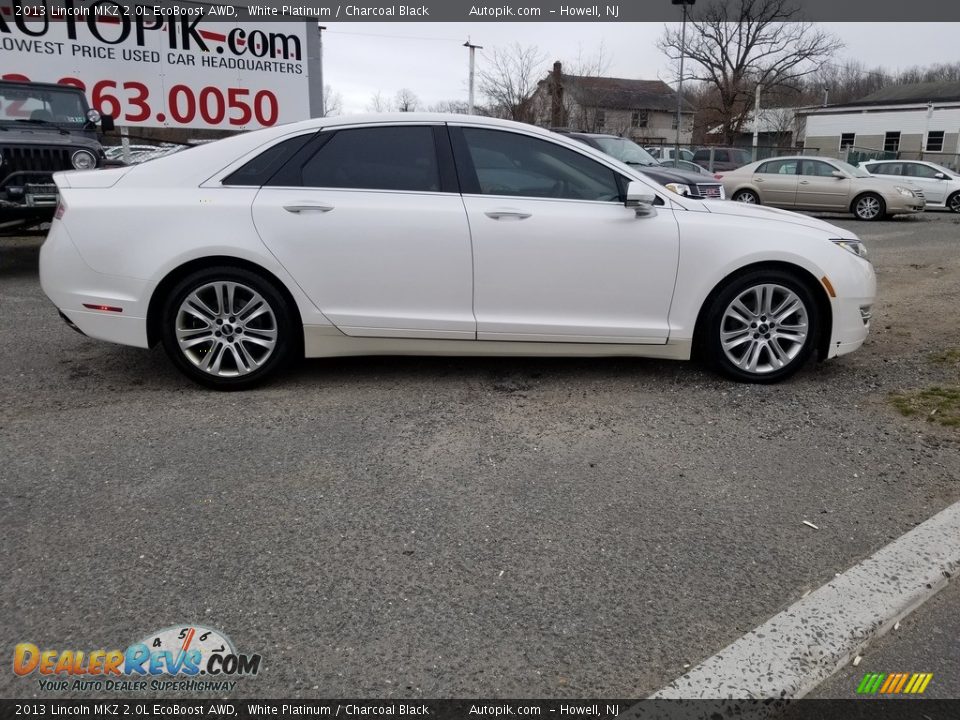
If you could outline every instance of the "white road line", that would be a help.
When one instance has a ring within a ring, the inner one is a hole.
[[[960,569],[960,503],[956,503],[907,533],[755,629],[652,695],[650,699],[796,699],[804,696],[858,654],[870,642],[888,631],[893,625],[937,593]],[[627,711],[623,717],[646,717],[642,704]]]

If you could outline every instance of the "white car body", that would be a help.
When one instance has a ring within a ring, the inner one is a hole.
[[[62,205],[41,250],[40,277],[44,291],[70,323],[90,337],[145,349],[158,341],[155,320],[167,280],[183,268],[213,262],[240,262],[278,283],[296,307],[306,357],[379,354],[616,355],[689,359],[700,312],[711,293],[732,274],[758,264],[779,263],[806,277],[829,306],[829,332],[819,347],[823,357],[842,355],[861,347],[870,327],[863,310],[874,302],[875,282],[872,264],[837,245],[836,240],[858,241],[854,233],[813,218],[776,209],[695,200],[677,196],[601,152],[538,128],[495,119],[450,115],[407,113],[316,119],[239,135],[129,168],[56,174]],[[224,178],[266,149],[291,137],[327,130],[403,124],[497,129],[558,144],[645,186],[658,205],[644,217],[623,203],[446,192],[416,192],[294,187],[243,187],[223,185]]]
[[[960,212],[960,174],[935,163],[919,160],[874,160],[859,163],[860,168],[875,176],[909,183],[919,188],[924,194],[927,209],[949,209],[954,212]]]

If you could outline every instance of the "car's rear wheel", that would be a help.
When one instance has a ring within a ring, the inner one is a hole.
[[[948,209],[955,213],[960,213],[960,192],[955,192],[948,197],[946,204]]]
[[[756,192],[744,189],[746,190],[739,190],[733,195],[732,200],[749,204],[760,204],[760,199]]]
[[[719,292],[710,307],[706,327],[706,346],[709,358],[718,369],[729,377],[742,382],[773,383],[789,377],[807,362],[816,345],[819,326],[819,313],[816,301],[807,285],[788,272],[770,269],[754,271],[735,279]]]
[[[882,219],[886,213],[885,204],[881,196],[872,193],[865,193],[854,200],[852,209],[853,213],[858,220],[870,221]]]
[[[231,390],[247,389],[262,382],[289,361],[294,335],[291,313],[283,297],[272,284],[253,272],[241,268],[222,266],[200,270],[185,278],[175,286],[166,299],[162,317],[162,340],[165,350],[179,369],[196,382],[218,389]]]

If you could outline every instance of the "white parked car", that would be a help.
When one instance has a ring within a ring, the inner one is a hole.
[[[874,271],[856,234],[819,220],[771,208],[696,200],[674,194],[600,151],[533,126],[480,117],[406,113],[318,119],[242,134],[133,167],[55,175],[61,200],[40,257],[41,286],[70,325],[93,338],[144,348],[160,343],[178,367],[194,380],[218,388],[247,388],[295,358],[380,354],[633,356],[687,360],[696,351],[734,379],[770,383],[792,374],[813,354],[829,358],[856,350],[866,338],[875,291]]]
[[[675,159],[688,162],[693,162],[694,152],[686,148],[679,148],[679,155],[675,146],[668,146],[652,146],[645,148],[654,158],[666,164],[675,160]]]
[[[957,172],[931,162],[907,160],[874,160],[860,163],[859,167],[872,175],[896,180],[901,178],[912,185],[918,187],[924,194],[927,209],[934,208],[944,208],[960,213],[960,176]]]

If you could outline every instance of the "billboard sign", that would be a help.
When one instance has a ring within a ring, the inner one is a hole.
[[[135,127],[163,127],[241,130],[260,128],[311,117],[310,98],[311,56],[317,33],[316,22],[301,21],[260,23],[250,19],[244,9],[229,5],[136,5],[105,0],[63,0],[29,5],[18,0],[0,6],[0,75],[3,79],[66,84],[84,89],[92,106],[115,117],[117,124]]]

